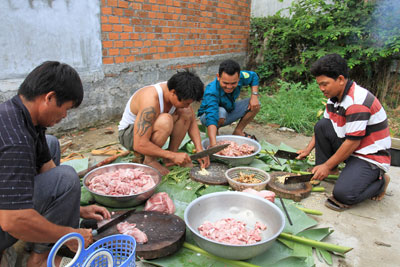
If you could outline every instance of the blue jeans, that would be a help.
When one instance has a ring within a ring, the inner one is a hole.
[[[219,107],[219,119],[224,118],[225,120],[224,124],[222,126],[230,125],[231,124],[239,119],[240,119],[249,111],[248,107],[250,99],[251,98],[245,98],[247,99],[240,100],[235,103],[235,109],[231,112],[228,113],[223,107]],[[203,125],[206,125],[206,115],[205,113],[200,116],[200,120]]]
[[[34,209],[48,220],[54,224],[78,228],[80,215],[80,200],[81,190],[79,177],[74,169],[70,166],[62,165],[45,172],[34,177],[34,192],[33,199]],[[54,136],[45,135],[53,160],[59,164],[60,158],[60,149],[58,141]],[[18,240],[0,229],[0,252],[5,249],[13,245]],[[36,243],[30,244],[30,248],[37,253],[42,253],[51,250],[52,244]]]

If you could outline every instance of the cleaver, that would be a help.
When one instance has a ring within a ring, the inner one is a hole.
[[[191,160],[197,160],[197,159],[205,157],[216,153],[222,150],[230,145],[231,144],[221,144],[223,145],[218,145],[204,150],[200,152],[196,153],[192,155],[190,155]]]
[[[312,174],[297,175],[286,177],[284,183],[285,184],[303,183],[308,182],[310,181],[314,174],[310,173]]]
[[[93,236],[95,236],[100,233],[103,232],[107,229],[114,226],[123,221],[127,219],[130,215],[134,213],[136,209],[131,209],[133,210],[129,210],[116,217],[111,219],[112,220],[93,231],[92,232]]]
[[[292,152],[283,150],[279,150],[273,155],[276,157],[280,158],[293,160],[294,159],[298,156],[299,156],[299,154],[295,152]]]

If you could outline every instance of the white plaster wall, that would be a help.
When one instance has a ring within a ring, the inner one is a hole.
[[[252,0],[251,3],[251,16],[254,17],[267,17],[275,14],[281,9],[289,7],[293,1],[294,0],[285,0],[281,1],[277,0]],[[286,10],[281,13],[283,15],[288,15],[289,13]]]
[[[100,0],[0,0],[0,79],[24,78],[34,67],[47,60],[57,60],[71,65],[81,73],[89,73],[101,70],[102,59],[100,27]]]

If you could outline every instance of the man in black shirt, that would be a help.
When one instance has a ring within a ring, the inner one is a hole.
[[[53,243],[66,234],[73,232],[79,232],[84,238],[86,247],[92,242],[92,236],[91,229],[79,229],[79,218],[91,218],[99,220],[110,218],[110,214],[105,208],[94,205],[80,208],[80,180],[74,169],[68,166],[57,166],[52,158],[59,158],[58,139],[47,137],[51,144],[46,142],[45,127],[51,127],[66,117],[68,110],[79,106],[83,98],[83,90],[81,81],[77,72],[70,66],[57,62],[44,62],[30,73],[21,85],[16,96],[0,105],[0,254],[19,239],[32,243],[32,251],[27,266],[45,266],[47,257]],[[75,249],[74,244],[67,244],[71,249]],[[61,259],[57,258],[58,265]]]

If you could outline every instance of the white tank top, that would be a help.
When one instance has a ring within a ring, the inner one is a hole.
[[[136,119],[136,115],[131,112],[130,107],[131,102],[133,97],[141,89],[137,90],[130,98],[125,107],[125,109],[121,120],[119,123],[118,128],[119,132],[121,130],[123,130],[130,126],[128,125],[134,124],[134,123]],[[164,108],[163,91],[160,85],[161,84],[167,82],[162,82],[160,83],[152,85],[156,88],[158,94],[160,107],[160,114],[164,112]],[[176,108],[175,106],[172,106],[168,112],[169,114],[173,114],[175,112]]]

